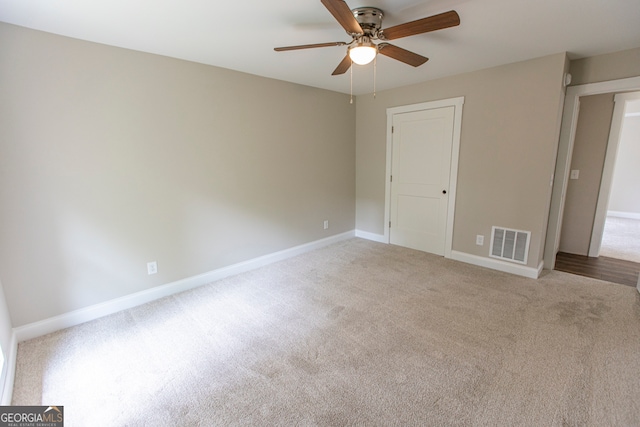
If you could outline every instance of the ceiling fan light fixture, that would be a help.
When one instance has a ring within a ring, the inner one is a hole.
[[[349,56],[353,62],[359,65],[365,65],[370,63],[374,59],[377,54],[377,46],[369,41],[358,41],[355,45],[349,48]]]

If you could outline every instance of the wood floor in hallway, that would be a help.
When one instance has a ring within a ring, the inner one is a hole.
[[[596,258],[559,252],[556,257],[556,270],[617,283],[635,287],[638,282],[638,277],[640,270],[640,263],[600,256]]]

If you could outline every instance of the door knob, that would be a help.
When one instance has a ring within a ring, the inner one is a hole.
[[[448,192],[445,190],[443,190],[442,193],[445,194]]]

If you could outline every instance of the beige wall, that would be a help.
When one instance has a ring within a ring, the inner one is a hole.
[[[626,78],[640,76],[640,47],[638,48],[585,58],[571,61],[570,72],[572,76],[571,86]]]
[[[347,95],[282,82],[198,64],[71,39],[0,23],[0,246],[0,269],[13,324],[18,326],[206,272],[232,264],[354,229],[355,205],[355,110]],[[157,260],[159,274],[147,276],[146,262]],[[323,231],[322,222],[328,218],[331,229]]]
[[[580,97],[580,114],[578,120],[571,165],[571,170],[579,170],[579,179],[569,179],[566,195],[565,204],[559,251],[582,255],[588,255],[596,208],[598,199],[614,104],[614,93]]]
[[[563,75],[568,65],[565,53],[446,78],[378,93],[375,99],[371,96],[358,96],[357,101],[356,159],[356,226],[358,230],[381,235],[384,231],[386,116],[386,108],[460,96],[465,97],[462,119],[462,126],[453,246],[453,250],[488,258],[490,233],[493,225],[531,231],[532,237],[528,266],[537,268],[542,258],[551,190],[550,186],[557,150],[561,110],[564,94],[562,85]],[[486,236],[485,246],[477,246],[474,241],[478,233]]]

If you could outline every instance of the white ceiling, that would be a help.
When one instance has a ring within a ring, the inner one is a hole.
[[[273,47],[352,40],[318,0],[226,0],[120,0],[98,1],[76,0],[0,0],[0,21],[80,39],[183,59],[345,93],[350,92],[350,72],[340,76],[330,75],[346,53],[346,47],[332,47],[275,53]],[[465,72],[566,51],[572,59],[640,47],[640,0],[346,0],[351,8],[366,6],[378,7],[385,12],[384,28],[454,9],[460,14],[461,26],[395,40],[394,44],[431,58],[425,65],[415,68],[382,56],[377,60],[377,91]],[[373,93],[373,66],[355,66],[353,76],[353,90],[355,94]]]

